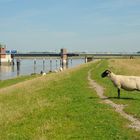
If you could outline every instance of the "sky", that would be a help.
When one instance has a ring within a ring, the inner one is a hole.
[[[12,49],[20,51],[18,52],[37,51],[54,51],[58,52],[62,48],[66,48],[70,51],[93,52],[135,52],[140,51],[140,0],[0,0],[0,42],[6,45],[8,50]]]

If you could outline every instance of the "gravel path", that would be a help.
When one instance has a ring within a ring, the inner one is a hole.
[[[93,80],[92,78],[91,80],[91,69],[88,73],[88,80],[91,87],[91,88],[95,89],[95,92],[96,90],[98,96],[102,99],[103,99],[103,102],[110,105],[114,108],[115,108],[116,113],[117,112],[123,117],[131,122],[132,123],[128,126],[132,128],[133,128],[137,131],[140,131],[140,121],[132,115],[130,115],[124,112],[123,110],[125,107],[125,105],[117,104],[112,101],[108,99],[108,97],[104,95],[104,88]]]

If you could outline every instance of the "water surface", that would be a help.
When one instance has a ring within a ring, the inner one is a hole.
[[[60,59],[20,59],[20,64],[18,68],[16,64],[17,62],[17,60],[15,60],[15,65],[13,66],[0,66],[0,80],[3,80],[8,79],[22,75],[30,75],[32,73],[41,73],[39,72],[43,71],[48,73],[50,70],[55,71],[53,70],[58,70],[60,67]],[[69,59],[68,62],[68,68],[74,67],[80,64],[83,64],[84,63],[84,59]]]

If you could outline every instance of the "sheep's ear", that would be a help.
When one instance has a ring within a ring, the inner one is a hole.
[[[110,74],[112,72],[110,70],[106,70],[106,73]]]

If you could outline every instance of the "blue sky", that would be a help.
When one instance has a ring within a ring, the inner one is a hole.
[[[70,51],[76,51],[99,52],[133,52],[140,51],[140,0],[0,0],[0,42],[6,44],[8,49],[16,49],[19,51],[58,51],[62,48],[66,48]]]

